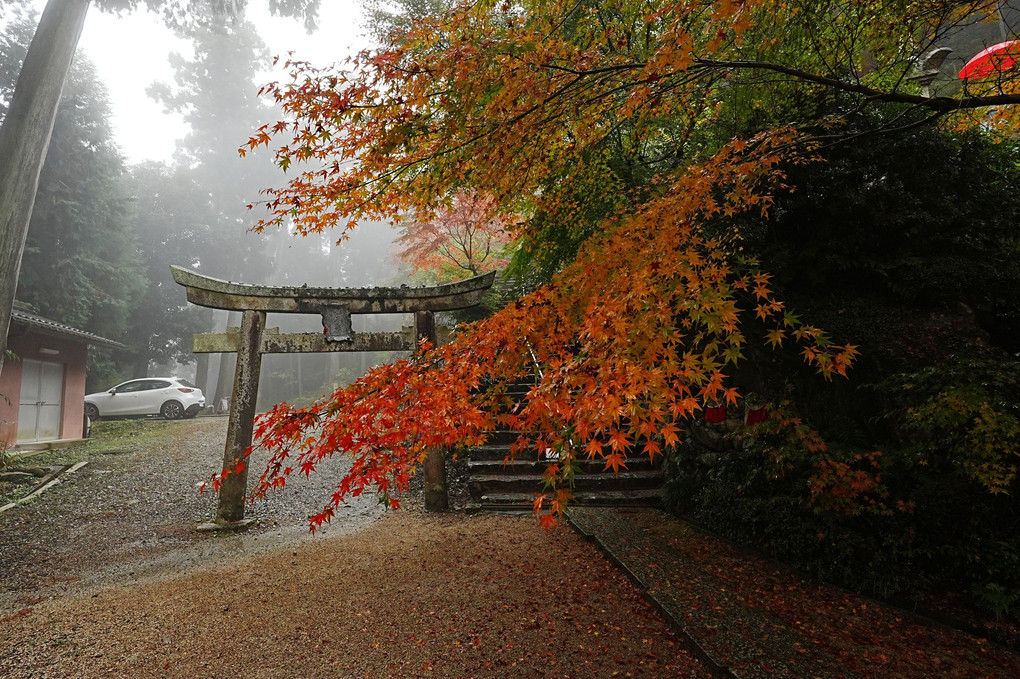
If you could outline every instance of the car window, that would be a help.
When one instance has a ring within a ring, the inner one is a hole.
[[[188,388],[194,389],[198,389],[197,385],[196,385],[185,379],[178,379],[177,382],[181,385]]]
[[[171,386],[170,382],[162,380],[150,380],[148,389],[163,389]]]
[[[116,387],[117,393],[129,393],[143,390],[145,382],[144,380],[139,380],[125,383]]]

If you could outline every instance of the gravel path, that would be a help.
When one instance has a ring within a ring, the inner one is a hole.
[[[213,564],[226,557],[253,553],[310,539],[305,517],[330,497],[333,478],[344,462],[328,461],[318,474],[294,484],[247,511],[258,522],[241,534],[196,533],[195,526],[215,515],[216,495],[198,493],[198,486],[219,468],[226,432],[226,418],[203,418],[176,422],[137,420],[132,422],[143,435],[115,440],[114,447],[86,453],[87,465],[32,501],[0,516],[0,616],[41,600],[131,578]],[[352,532],[379,518],[383,511],[373,497],[355,498],[323,535]]]
[[[563,525],[546,533],[531,517],[428,515],[412,509],[383,515],[372,499],[361,500],[322,534],[310,538],[304,518],[328,495],[328,470],[253,509],[258,523],[242,534],[198,534],[193,527],[213,513],[215,498],[197,495],[194,487],[214,469],[222,447],[225,420],[199,420],[177,423],[140,423],[172,428],[156,445],[125,446],[123,453],[90,455],[90,464],[35,501],[0,515],[0,580],[0,677],[25,677],[709,677],[711,672],[694,658],[628,580],[591,544]]]

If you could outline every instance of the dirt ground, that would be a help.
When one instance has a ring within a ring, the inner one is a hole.
[[[0,515],[0,677],[458,677],[709,677],[634,587],[590,544],[562,525],[547,534],[531,517],[429,515],[413,510],[385,514],[372,497],[356,501],[321,534],[310,537],[305,519],[331,491],[329,469],[251,509],[257,523],[241,534],[196,533],[195,526],[215,512],[215,497],[197,494],[197,487],[216,467],[226,431],[224,419],[138,423],[140,427],[166,427],[159,435],[85,454],[90,463],[35,500]]]

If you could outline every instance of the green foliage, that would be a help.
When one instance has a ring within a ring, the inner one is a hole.
[[[248,4],[248,0],[92,0],[100,9],[115,12],[132,11],[143,8],[159,15],[168,26],[185,34],[211,22],[236,21],[242,19]],[[267,0],[271,14],[304,19],[305,28],[310,31],[315,29],[318,10],[322,0]]]
[[[125,362],[132,364],[130,377],[144,376],[148,362],[191,361],[191,336],[195,333],[207,331],[211,322],[207,311],[188,304],[179,285],[173,281],[168,264],[174,264],[202,271],[220,272],[231,265],[236,250],[220,229],[222,225],[207,191],[188,171],[152,162],[132,167],[131,184],[134,191],[132,222],[139,244],[137,255],[144,270],[147,288],[132,310],[129,321],[129,336],[136,339]]]
[[[691,438],[670,461],[666,495],[670,510],[687,515],[728,538],[755,546],[819,578],[886,597],[909,600],[944,591],[971,594],[973,603],[997,615],[1014,615],[1016,598],[1020,593],[1020,497],[1015,478],[1017,451],[1017,414],[1020,409],[1020,362],[1000,350],[980,345],[923,368],[895,374],[866,388],[868,407],[846,408],[835,421],[870,432],[872,449],[824,440],[806,425],[780,410],[735,448],[719,452],[704,450]],[[881,407],[880,425],[855,422],[850,416],[876,412]],[[805,389],[791,390],[806,403]],[[819,414],[815,420],[834,427]]]
[[[976,483],[923,472],[897,476],[893,470],[888,481],[893,493],[909,493],[915,503],[911,510],[850,515],[811,505],[807,470],[768,474],[772,461],[759,445],[716,453],[699,448],[689,439],[671,461],[666,491],[667,509],[688,516],[709,529],[732,540],[755,547],[790,564],[813,577],[884,597],[907,601],[923,599],[927,593],[945,591],[995,592],[1000,587],[1004,601],[1020,590],[1015,528],[1020,517],[1020,506],[1012,497],[988,497]]]
[[[599,231],[607,215],[618,212],[634,205],[626,196],[626,186],[613,170],[623,171],[627,164],[622,158],[605,157],[604,151],[585,163],[571,169],[570,176],[559,177],[544,189],[550,195],[555,195],[558,208],[555,212],[541,212],[532,216],[527,230],[523,234],[507,270],[507,276],[519,281],[546,282],[565,265],[574,260],[581,245]]]
[[[214,226],[222,241],[217,250],[221,253],[229,240],[230,257],[204,257],[203,267],[208,274],[219,278],[249,280],[266,277],[269,267],[264,238],[247,232],[250,220],[248,205],[257,202],[259,188],[275,180],[277,172],[269,158],[260,158],[261,162],[240,159],[235,148],[260,122],[278,114],[259,99],[255,75],[272,62],[267,49],[251,22],[221,19],[195,28],[188,34],[194,46],[194,54],[187,58],[173,53],[169,60],[175,71],[173,84],[159,82],[150,86],[147,92],[169,110],[182,114],[190,127],[190,133],[178,142],[175,161],[197,186],[201,186],[205,194],[200,200],[205,213],[200,222]]]
[[[365,27],[374,38],[381,43],[386,41],[397,32],[405,32],[424,17],[433,16],[452,7],[455,3],[450,0],[365,0],[364,9],[366,17]]]
[[[675,488],[685,484],[687,514],[708,529],[735,541],[752,546],[786,562],[814,577],[887,596],[904,593],[911,583],[889,570],[891,556],[881,546],[881,537],[871,531],[837,530],[840,524],[862,528],[883,519],[876,517],[848,517],[814,511],[809,506],[806,478],[795,474],[775,475],[765,472],[771,463],[761,449],[720,452],[707,464],[702,451],[700,461],[691,458],[691,452],[684,453],[688,460],[668,483]],[[684,447],[693,445],[689,440]]]
[[[995,343],[1016,347],[1020,318],[1015,290],[1020,277],[1019,242],[1014,228],[1020,215],[1020,198],[1013,189],[1020,180],[1020,150],[1010,142],[994,143],[977,133],[953,135],[926,128],[893,137],[865,136],[852,144],[841,144],[824,152],[822,162],[791,169],[789,180],[796,189],[791,195],[779,197],[771,220],[748,232],[752,247],[767,263],[799,312],[817,309],[836,316],[828,307],[861,299],[888,311],[888,323],[870,323],[872,334],[862,339],[900,352],[910,338],[894,319],[903,307],[962,315],[970,314]]]
[[[820,149],[821,161],[789,168],[792,192],[778,196],[768,218],[744,223],[745,248],[758,256],[775,275],[774,285],[798,315],[824,326],[837,340],[860,346],[861,357],[847,382],[821,383],[801,367],[797,356],[751,347],[738,381],[776,401],[787,400],[803,420],[760,431],[750,448],[720,453],[690,451],[675,460],[666,493],[673,509],[732,539],[754,545],[820,578],[884,596],[909,599],[944,590],[970,594],[973,603],[997,615],[1014,615],[1019,589],[1020,490],[1015,479],[1020,453],[1020,262],[1016,227],[1020,213],[1020,152],[1012,142],[993,143],[979,133],[955,134],[924,127],[892,136],[868,134],[888,122],[885,116],[854,117],[833,135],[862,134],[852,142]],[[787,101],[806,115],[832,111],[840,101]]]
[[[128,313],[144,284],[135,260],[136,242],[131,228],[123,162],[109,126],[109,108],[103,88],[89,63],[78,59],[69,74],[39,186],[22,264],[17,297],[36,306],[43,315],[117,339],[125,331]]]
[[[11,452],[11,445],[5,441],[0,441],[0,470],[3,470],[9,466],[13,459]]]
[[[928,467],[937,473],[962,475],[979,483],[992,493],[1015,493],[1017,468],[1020,463],[1020,360],[989,348],[977,347],[937,365],[891,376],[876,386],[876,391],[884,394],[893,407],[886,418],[895,428],[901,448],[897,451],[906,464]]]
[[[1001,619],[1006,616],[1010,616],[1020,621],[1020,591],[1011,591],[998,583],[986,583],[974,588],[974,595],[983,607],[993,612],[997,619]]]

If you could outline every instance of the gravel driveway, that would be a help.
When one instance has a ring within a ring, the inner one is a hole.
[[[125,429],[135,429],[142,436],[124,436],[103,446],[90,445],[83,456],[89,463],[73,474],[60,477],[61,482],[32,501],[0,515],[0,615],[65,593],[142,576],[175,572],[310,539],[306,517],[324,503],[332,492],[332,481],[346,461],[330,461],[309,479],[302,479],[261,503],[248,508],[248,516],[257,520],[247,531],[235,534],[198,533],[195,526],[215,514],[216,496],[210,493],[200,495],[197,487],[219,467],[226,434],[226,418],[200,418],[182,421],[134,420]],[[321,535],[338,534],[363,528],[383,513],[374,496],[354,499]],[[256,457],[252,474],[260,473],[260,458]],[[124,431],[126,423],[116,423]]]

